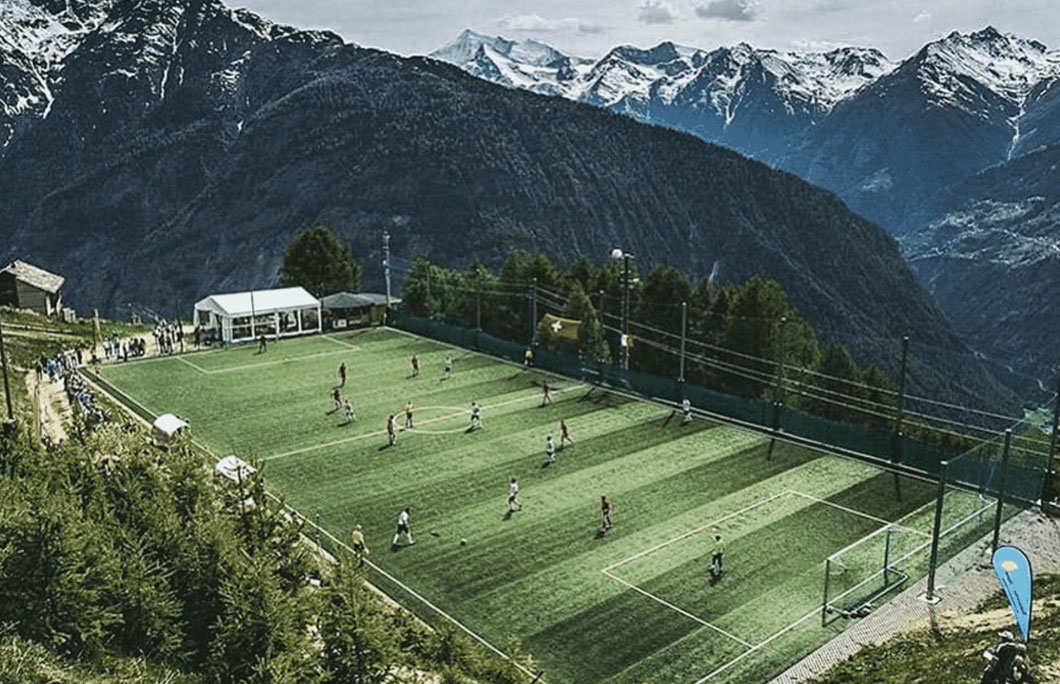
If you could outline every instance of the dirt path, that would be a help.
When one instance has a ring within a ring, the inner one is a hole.
[[[55,444],[65,441],[67,437],[66,425],[72,418],[72,409],[67,398],[63,382],[59,380],[53,382],[46,379],[38,380],[34,371],[25,372],[25,380],[28,393],[32,404],[36,398],[35,408],[41,427],[41,436],[46,436]]]
[[[899,634],[920,628],[979,621],[1012,627],[1011,610],[996,611],[982,615],[969,615],[976,607],[1000,589],[991,565],[989,539],[977,543],[940,568],[937,574],[938,593],[943,599],[936,605],[931,605],[917,598],[926,591],[926,580],[919,581],[893,600],[859,621],[841,634],[773,680],[770,684],[795,684],[822,674],[831,667],[853,655],[864,646],[880,644]],[[1009,521],[1002,529],[1001,542],[1019,546],[1031,559],[1036,573],[1060,573],[1060,522],[1031,509]],[[1048,677],[1039,669],[1039,682],[1059,681]]]

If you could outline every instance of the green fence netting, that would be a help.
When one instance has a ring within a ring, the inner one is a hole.
[[[576,355],[539,347],[534,350],[534,366],[570,378],[651,398],[676,403],[687,397],[697,409],[826,445],[864,456],[879,464],[894,463],[936,479],[942,460],[950,463],[947,479],[953,486],[972,491],[984,496],[997,497],[1000,492],[1001,436],[963,454],[904,436],[899,440],[889,429],[828,419],[782,405],[776,412],[771,402],[758,397],[741,397],[680,381],[676,378],[620,368],[616,365],[583,359]],[[1048,445],[1043,443],[1040,426],[1028,422],[1015,426],[1005,487],[1005,500],[1025,507],[1039,499],[1046,467]],[[425,318],[394,310],[388,320],[393,327],[461,347],[517,362],[523,362],[526,345],[441,320]]]

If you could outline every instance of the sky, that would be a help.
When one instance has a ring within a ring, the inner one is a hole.
[[[227,0],[230,6],[246,8],[277,22],[304,28],[329,28],[350,42],[406,55],[424,54],[453,41],[463,29],[519,40],[533,37],[579,57],[599,57],[617,45],[653,46],[667,39],[684,46],[711,49],[744,41],[758,48],[809,50],[851,45],[881,49],[890,59],[903,60],[924,45],[953,31],[970,32],[991,25],[1001,31],[1040,41],[1053,49],[1060,49],[1060,0],[383,0]]]

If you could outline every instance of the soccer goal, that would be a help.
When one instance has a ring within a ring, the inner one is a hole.
[[[903,569],[903,563],[925,542],[924,537],[909,529],[890,524],[882,527],[827,558],[825,564],[824,597],[822,608],[822,626],[841,618],[864,617],[876,606],[907,585],[911,575]]]

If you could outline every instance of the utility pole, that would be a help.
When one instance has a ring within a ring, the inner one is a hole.
[[[390,263],[390,236],[387,230],[383,231],[383,260],[386,294],[386,307],[389,308],[391,304],[391,286]]]
[[[13,428],[15,420],[14,417],[12,400],[8,374],[8,367],[5,344],[2,329],[2,313],[0,313],[0,365],[2,365],[4,386],[6,400],[7,416],[4,426],[6,432]]]

